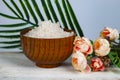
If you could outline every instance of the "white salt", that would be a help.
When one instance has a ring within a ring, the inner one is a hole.
[[[53,23],[49,20],[50,21],[44,21],[40,23],[39,27],[36,27],[28,32],[28,33],[25,34],[25,36],[36,38],[62,38],[66,37],[71,36],[75,33],[71,32],[68,32],[64,31],[61,27],[60,29],[60,25],[57,21],[57,23]]]

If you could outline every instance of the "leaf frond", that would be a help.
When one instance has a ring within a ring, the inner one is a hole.
[[[58,22],[58,19],[54,9],[50,0],[46,0],[46,1],[48,5],[49,10],[50,8],[49,12],[50,11],[52,16],[54,20],[54,22]]]
[[[24,17],[21,11],[18,7],[16,3],[15,4],[14,0],[11,0],[11,2],[16,10],[23,19]]]
[[[22,31],[24,29],[17,29],[13,30],[0,30],[0,33],[16,33]]]
[[[15,38],[13,39],[20,38],[20,35],[0,35],[0,38],[5,38],[12,39]]]
[[[40,10],[38,6],[38,5],[35,0],[31,0],[33,5],[37,5],[35,6],[34,7],[34,8],[37,14],[41,20],[42,21],[44,21],[44,19]]]
[[[48,20],[52,20],[52,16],[51,18],[49,11],[45,2],[45,0],[41,0],[42,5],[45,13]]]
[[[5,14],[1,13],[0,12],[0,16],[11,19],[20,19],[18,18],[10,15],[3,13]]]
[[[74,24],[77,30],[77,35],[83,37],[81,36],[85,36],[84,35],[80,26],[78,22],[74,12],[68,0],[66,0],[67,8],[69,11],[69,13]]]
[[[16,12],[6,1],[7,0],[3,0],[4,3],[10,10],[12,12],[18,17],[20,18],[20,17]]]
[[[19,27],[27,25],[29,23],[18,23],[14,24],[1,24],[0,27]]]
[[[20,43],[20,40],[17,40],[13,41],[1,41],[0,44],[13,44]]]
[[[21,45],[19,44],[15,45],[13,45],[0,47],[1,48],[8,49],[19,48],[20,48]]]
[[[74,25],[73,24],[70,18],[70,17],[69,13],[67,9],[67,5],[65,4],[65,0],[62,0],[62,3],[65,14],[66,17],[71,30],[74,30],[75,31]]]
[[[58,11],[62,22],[64,27],[64,28],[68,28],[64,15],[62,9],[60,5],[59,0],[54,0]]]
[[[26,7],[25,6],[22,0],[19,0],[19,2],[21,6],[26,17],[29,22],[29,18],[30,20],[29,14]]]
[[[24,0],[25,4],[29,11],[36,24],[38,24],[38,20],[31,6],[29,2],[29,0]]]

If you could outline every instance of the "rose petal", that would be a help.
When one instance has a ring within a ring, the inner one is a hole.
[[[88,73],[91,72],[91,69],[89,65],[86,66],[86,67],[82,72]]]

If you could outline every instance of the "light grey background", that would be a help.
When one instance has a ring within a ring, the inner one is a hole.
[[[84,33],[85,37],[89,38],[90,39],[94,40],[99,37],[99,32],[106,26],[107,26],[118,29],[120,33],[120,0],[69,0],[74,10],[81,27]],[[12,15],[9,11],[5,6],[2,1],[3,0],[0,0],[0,12],[3,12],[8,13]],[[3,23],[8,23],[11,22],[9,23],[13,22],[8,20],[7,19],[0,17],[0,24]],[[0,49],[1,52],[3,50],[1,49]],[[1,27],[0,29],[2,29]]]

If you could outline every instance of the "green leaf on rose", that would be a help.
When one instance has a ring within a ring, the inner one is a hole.
[[[120,59],[117,52],[113,51],[111,51],[108,56],[109,56],[110,59],[113,64],[120,68]]]

